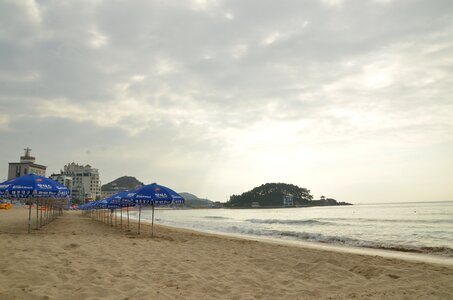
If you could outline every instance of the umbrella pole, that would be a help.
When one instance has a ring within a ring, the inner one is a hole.
[[[152,224],[151,233],[151,237],[153,237],[153,233],[154,219],[154,202],[152,205]]]
[[[138,234],[140,234],[140,228],[141,214],[141,204],[139,204],[139,215],[138,230]]]
[[[122,214],[123,208],[122,204],[122,200],[120,200],[120,210],[121,208],[120,215],[120,225],[122,229],[122,218],[123,220]]]
[[[42,227],[43,213],[43,204],[42,200],[41,200],[40,219],[39,225],[40,229]]]
[[[50,209],[52,204],[51,203],[50,199],[49,198],[48,206],[46,210],[46,224],[50,223],[49,216],[50,216],[50,212],[49,209]]]
[[[116,209],[114,210],[115,214],[115,228],[117,225],[117,210]]]
[[[45,224],[46,218],[45,212],[45,208],[47,207],[47,199],[44,199],[44,204],[41,208],[41,226],[42,228]]]
[[[36,230],[40,229],[39,228],[39,207],[38,209],[39,205],[39,200],[37,197],[36,202]]]
[[[45,217],[44,224],[47,225],[48,223],[48,205],[49,207],[48,199],[46,199],[46,204]]]
[[[45,210],[43,214],[44,214],[44,220],[43,222],[45,226],[47,224],[47,220],[48,214],[47,215],[48,204],[48,199],[46,199],[45,202]]]
[[[28,227],[28,233],[32,232],[31,231],[31,210],[32,202],[30,198],[29,207],[29,212]]]
[[[129,225],[129,208],[128,210],[129,206],[128,204],[127,209],[127,230],[129,231],[130,230]]]

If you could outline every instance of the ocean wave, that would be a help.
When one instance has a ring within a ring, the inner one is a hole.
[[[206,216],[202,218],[211,219],[232,219],[228,217],[216,216]]]
[[[381,219],[359,218],[320,218],[316,219],[307,219],[303,220],[291,219],[248,219],[244,221],[256,224],[276,224],[299,225],[344,225],[345,223],[349,225],[354,225],[354,223],[360,223],[360,226],[367,225],[367,224],[371,226],[375,223],[389,223],[412,224],[453,224],[453,220],[424,220],[402,219]]]
[[[269,230],[260,230],[235,226],[230,227],[236,233],[259,236],[265,236],[275,238],[287,238],[305,241],[347,246],[368,248],[406,252],[416,253],[431,254],[453,257],[453,249],[448,247],[437,247],[419,246],[403,245],[391,243],[383,243],[379,242],[362,240],[340,236],[331,236],[315,233],[289,231]]]
[[[312,219],[302,220],[298,220],[278,219],[248,219],[244,221],[257,224],[279,224],[300,225],[323,225],[332,224],[329,222],[324,222]]]
[[[326,220],[336,222],[350,222],[373,223],[377,222],[381,223],[400,223],[423,224],[453,224],[453,219],[428,220],[406,219],[381,219],[359,218],[320,218],[317,220],[322,220],[322,221]]]

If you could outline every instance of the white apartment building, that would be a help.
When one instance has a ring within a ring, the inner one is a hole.
[[[89,165],[80,165],[73,162],[72,163],[65,165],[62,174],[68,176],[72,177],[72,199],[81,201],[83,203],[101,198],[101,183],[98,169],[94,168]]]
[[[50,177],[51,179],[56,181],[65,186],[70,190],[71,196],[73,192],[73,190],[72,192],[73,184],[73,178],[70,176],[69,176],[62,174],[52,174]]]

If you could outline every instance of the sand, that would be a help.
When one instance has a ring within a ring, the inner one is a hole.
[[[156,226],[156,238],[149,238],[149,228],[143,227],[141,237],[118,227],[112,227],[84,216],[78,211],[66,213],[40,230],[26,234],[27,209],[15,208],[7,211],[0,211],[0,299],[237,299],[453,299],[453,267],[427,263],[299,247],[239,239]]]

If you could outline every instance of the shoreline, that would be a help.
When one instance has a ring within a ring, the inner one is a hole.
[[[131,231],[111,226],[84,216],[80,211],[70,211],[39,230],[33,230],[31,234],[26,233],[26,209],[13,209],[8,211],[0,211],[0,299],[9,299],[151,299],[345,299],[356,298],[379,299],[408,299],[419,298],[428,299],[451,298],[453,294],[453,267],[429,263],[366,255],[300,247],[197,232],[187,229],[172,228],[162,225],[156,225],[154,238],[150,237],[150,225],[143,223],[141,236],[136,234],[136,223],[131,221]]]
[[[378,255],[383,257],[404,259],[412,261],[429,262],[444,265],[453,265],[453,253],[445,254],[441,252],[424,252],[415,248],[405,248],[401,245],[401,249],[396,248],[400,246],[389,247],[380,247],[362,246],[316,241],[311,241],[281,237],[265,236],[211,230],[207,230],[196,228],[162,224],[155,220],[154,225],[177,229],[182,229],[191,231],[198,233],[217,235],[228,237],[234,237],[249,240],[267,242],[275,244],[281,244],[305,248],[309,248],[332,251],[338,251],[342,252],[369,255],[373,256]],[[142,215],[141,223],[151,224],[151,220]],[[432,248],[427,246],[422,246],[421,249],[425,249]],[[131,216],[131,220],[138,220],[135,216]],[[453,249],[445,248],[451,251]],[[132,209],[131,211],[135,213]]]
[[[155,222],[153,226],[177,230],[186,230],[186,231],[198,234],[204,234],[222,237],[232,237],[245,240],[255,241],[279,245],[283,245],[302,248],[308,248],[318,250],[365,255],[372,256],[380,256],[384,258],[393,258],[416,262],[423,262],[449,266],[453,266],[453,257],[449,256],[443,256],[439,254],[417,253],[418,252],[401,251],[383,248],[359,247],[344,245],[340,245],[325,243],[310,241],[305,241],[267,237],[262,237],[249,235],[203,230],[191,228],[174,226],[164,224],[160,224]],[[151,221],[142,218],[141,222],[145,224],[151,224]],[[130,219],[136,221],[135,217]]]

